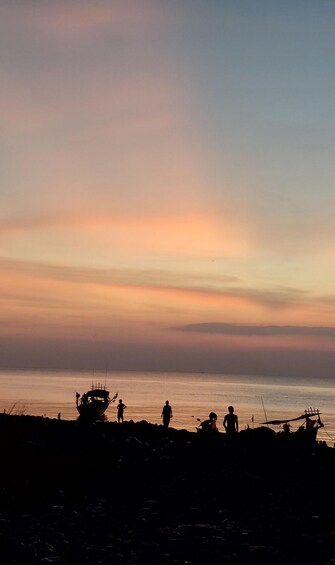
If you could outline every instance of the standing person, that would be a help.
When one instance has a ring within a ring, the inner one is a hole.
[[[172,412],[172,408],[170,405],[168,400],[167,399],[163,408],[161,416],[163,419],[163,424],[166,428],[169,426],[170,420],[173,416]]]
[[[124,404],[123,403],[121,398],[117,406],[117,421],[122,423],[124,418],[124,409],[126,409],[126,405]]]
[[[232,406],[228,406],[228,412],[225,416],[223,421],[223,425],[226,431],[226,433],[230,436],[232,436],[238,432],[238,418],[236,414],[234,414],[234,407]]]

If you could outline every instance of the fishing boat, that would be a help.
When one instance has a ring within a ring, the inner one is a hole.
[[[81,418],[93,420],[102,420],[107,409],[111,403],[115,402],[118,395],[118,392],[110,399],[109,392],[104,385],[98,383],[92,386],[90,390],[81,395],[76,391],[76,406]]]
[[[314,441],[316,440],[318,430],[325,426],[322,422],[320,417],[320,413],[319,409],[314,408],[310,407],[305,410],[304,413],[299,416],[293,418],[285,419],[271,420],[267,420],[260,425],[264,425],[281,426],[282,430],[278,433],[286,435],[287,436],[292,433],[292,435],[296,433],[298,437]],[[301,421],[301,424],[295,432],[291,432],[291,422],[298,422]]]

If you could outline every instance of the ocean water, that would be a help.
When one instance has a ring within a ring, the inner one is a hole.
[[[328,445],[334,446],[335,438],[335,378],[292,378],[243,375],[175,373],[58,371],[1,370],[0,375],[0,411],[15,414],[41,415],[55,419],[60,412],[62,419],[75,420],[78,416],[75,403],[75,394],[77,390],[80,394],[90,389],[92,384],[98,383],[106,385],[112,397],[117,391],[127,407],[125,411],[125,420],[144,421],[161,424],[161,413],[165,400],[169,400],[173,410],[171,425],[176,428],[194,431],[198,423],[197,418],[206,419],[210,411],[217,412],[219,430],[223,431],[222,424],[228,405],[233,405],[238,416],[240,429],[257,426],[266,420],[290,418],[298,416],[310,407],[319,409],[325,426],[318,434],[318,439],[326,441]],[[109,421],[116,420],[116,404],[111,404],[106,413]],[[299,425],[299,421],[291,424],[293,432]],[[273,428],[279,430],[280,426]]]

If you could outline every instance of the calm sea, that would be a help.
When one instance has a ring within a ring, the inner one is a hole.
[[[171,425],[176,428],[194,431],[197,424],[197,418],[206,419],[210,410],[218,413],[218,423],[221,430],[223,417],[227,410],[228,405],[233,404],[239,419],[240,429],[256,426],[266,420],[294,417],[303,413],[306,408],[319,408],[325,427],[318,433],[318,438],[327,441],[328,445],[333,446],[335,439],[335,378],[300,379],[294,378],[276,378],[263,376],[207,374],[115,372],[52,371],[3,370],[0,373],[0,410],[16,414],[43,415],[50,418],[56,418],[59,412],[62,419],[75,420],[78,416],[75,404],[75,394],[77,390],[80,394],[90,389],[92,384],[98,383],[106,385],[112,397],[116,392],[126,405],[125,419],[137,421],[146,420],[152,423],[161,423],[160,415],[165,400],[169,400],[173,410],[173,418]],[[111,404],[107,412],[109,421],[114,421],[116,417],[116,404]],[[292,430],[296,429],[299,424],[292,423]]]

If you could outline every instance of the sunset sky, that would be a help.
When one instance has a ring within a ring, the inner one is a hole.
[[[290,375],[333,375],[335,370],[335,107],[335,2],[328,0],[94,0],[2,0],[0,4],[1,134],[0,282],[1,286],[0,366],[192,371]]]

